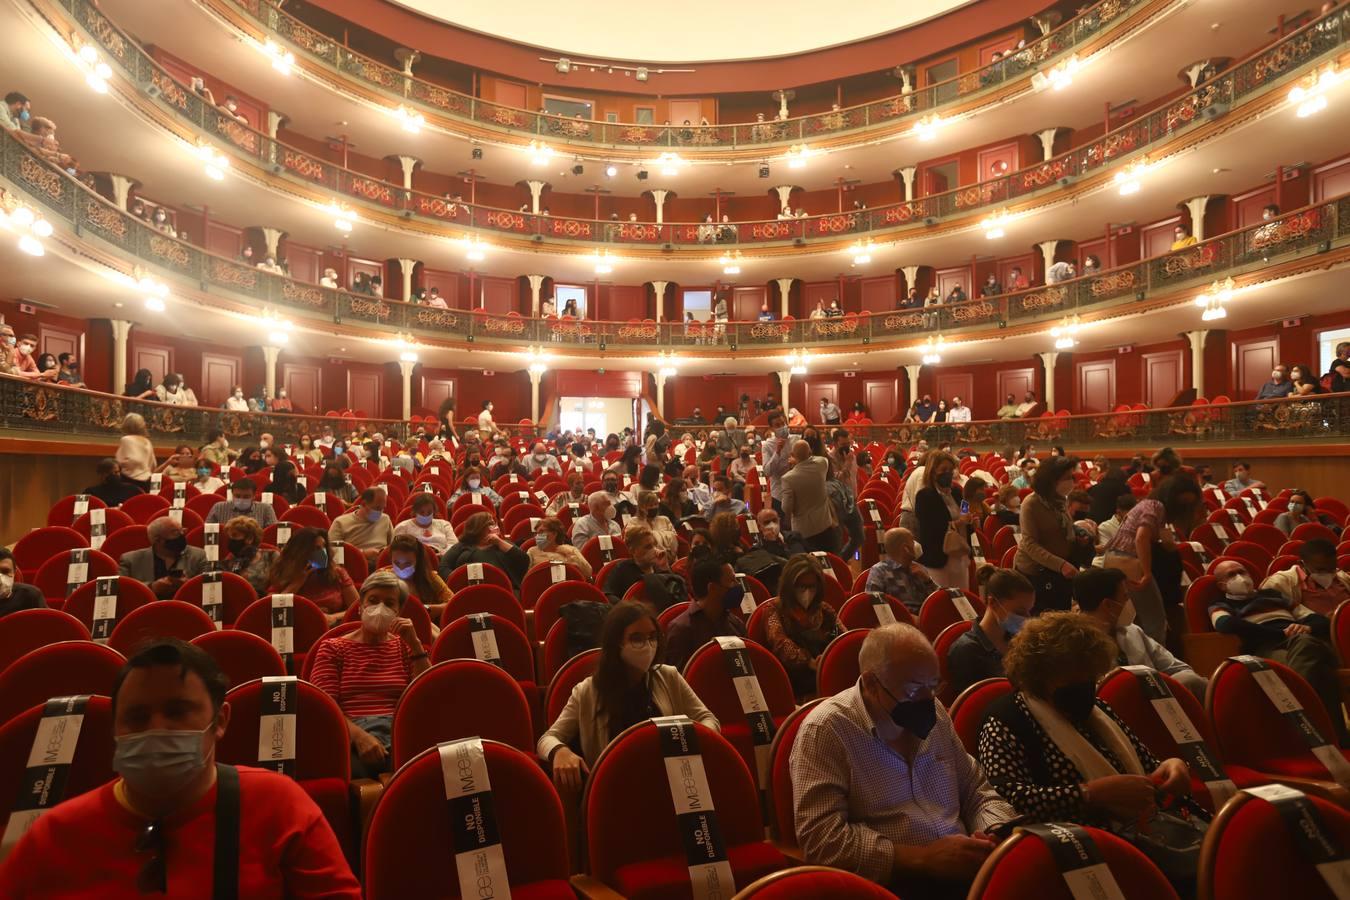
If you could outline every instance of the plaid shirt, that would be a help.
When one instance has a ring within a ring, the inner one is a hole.
[[[882,558],[870,568],[865,588],[867,592],[889,594],[904,604],[917,617],[924,601],[929,595],[938,590],[938,586],[924,570],[916,565],[908,570],[888,558]]]

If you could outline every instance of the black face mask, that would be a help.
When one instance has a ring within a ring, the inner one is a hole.
[[[166,540],[164,544],[166,550],[172,553],[176,556],[182,554],[188,545],[188,543],[186,535],[179,535],[178,537]]]
[[[936,480],[939,485],[944,488],[950,488],[953,482],[953,473],[947,472],[936,476]]]
[[[924,700],[897,701],[890,711],[891,719],[896,725],[924,741],[935,725],[936,717],[935,699],[931,696]]]
[[[1077,726],[1086,723],[1095,707],[1095,684],[1090,681],[1082,681],[1063,686],[1053,691],[1051,699],[1053,706]]]
[[[244,555],[249,546],[248,542],[244,539],[240,538],[231,538],[227,540],[227,548],[230,554],[235,557],[240,557]]]

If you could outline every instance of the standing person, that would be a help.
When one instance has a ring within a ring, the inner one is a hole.
[[[156,460],[153,445],[149,439],[145,420],[139,413],[129,413],[124,417],[121,428],[122,433],[115,456],[123,480],[143,491],[148,488],[151,473],[155,470]]]
[[[938,450],[930,456],[924,468],[923,487],[915,496],[914,511],[919,529],[918,537],[923,551],[919,558],[929,575],[941,587],[968,590],[971,553],[969,542],[970,515],[961,513],[952,488],[957,465],[955,456]]]
[[[1038,468],[1033,478],[1032,493],[1025,498],[1020,510],[1020,536],[1013,567],[1028,578],[1036,588],[1037,612],[1068,609],[1071,603],[1072,581],[1079,571],[1079,564],[1091,562],[1092,546],[1082,547],[1077,539],[1073,524],[1066,510],[1066,500],[1075,487],[1074,472],[1079,464],[1077,458],[1051,457]]]
[[[822,397],[819,404],[820,421],[825,425],[838,426],[841,422],[841,412],[839,407],[834,401],[832,397]]]
[[[762,464],[760,472],[769,482],[771,502],[774,509],[782,513],[782,477],[788,470],[790,456],[789,433],[786,417],[782,410],[776,409],[768,414],[769,433],[761,445]]]
[[[1335,358],[1330,365],[1328,373],[1323,378],[1324,386],[1331,392],[1342,392],[1350,390],[1350,342],[1340,342],[1335,349]]]
[[[828,459],[822,456],[812,456],[810,445],[804,440],[799,440],[793,445],[791,469],[782,477],[783,489],[783,512],[811,550],[837,553],[841,547],[832,505],[829,500],[826,487],[829,465]]]
[[[477,429],[482,440],[487,442],[501,432],[493,419],[492,412],[494,405],[491,400],[485,400],[482,405],[482,409],[478,416],[478,422]]]
[[[210,896],[212,883],[229,884],[234,896],[249,898],[292,896],[358,900],[362,894],[333,831],[314,802],[293,778],[249,766],[226,766],[215,761],[216,748],[230,725],[231,709],[225,699],[228,680],[207,653],[178,639],[159,639],[141,648],[121,667],[112,690],[114,780],[47,810],[26,832],[0,868],[0,897],[132,897],[148,894],[177,897]],[[217,842],[216,831],[231,819],[238,832],[234,842]],[[217,858],[220,847],[233,845],[233,856]],[[238,804],[233,817],[221,811]]]

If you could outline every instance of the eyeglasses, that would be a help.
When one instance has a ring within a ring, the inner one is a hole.
[[[625,642],[627,646],[634,650],[642,650],[649,646],[654,647],[658,645],[659,638],[656,634],[650,635],[635,635],[627,638]]]
[[[135,841],[134,848],[137,853],[147,853],[152,854],[137,876],[137,889],[142,893],[167,893],[167,871],[164,857],[165,839],[163,822],[153,821],[145,826]]]
[[[935,695],[940,686],[939,682],[923,683],[913,683],[905,686],[899,697],[887,687],[884,682],[879,682],[883,689],[894,699],[898,702],[902,700],[910,702]]]

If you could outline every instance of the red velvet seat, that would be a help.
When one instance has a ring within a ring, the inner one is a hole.
[[[321,810],[350,860],[356,860],[358,827],[353,815],[349,795],[350,757],[347,721],[335,701],[323,691],[308,682],[297,681],[294,778]],[[258,679],[230,688],[226,698],[231,707],[231,721],[225,735],[217,745],[217,759],[228,764],[258,766],[263,693],[270,685]]]
[[[775,839],[783,844],[796,845],[795,814],[790,766],[792,747],[803,723],[811,711],[827,698],[821,697],[805,703],[784,719],[775,735],[770,751],[769,789],[767,793],[769,814],[769,827]]]
[[[278,677],[286,674],[285,665],[281,657],[268,641],[248,632],[229,629],[204,633],[190,641],[210,655],[225,674],[231,686],[237,686],[262,677]]]
[[[591,876],[632,900],[659,898],[688,898],[691,894],[685,848],[677,823],[656,725],[650,720],[636,724],[616,737],[599,757],[587,782],[583,804]],[[787,866],[786,857],[765,839],[755,779],[733,746],[719,734],[694,723],[709,789],[735,883],[747,886],[756,879]]]
[[[871,628],[885,623],[879,619],[873,596],[865,591],[850,596],[837,611],[840,624],[844,629]],[[912,625],[917,624],[913,616],[901,601],[890,595],[882,595],[896,622],[900,622]]]
[[[950,674],[948,666],[948,656],[953,645],[958,639],[976,625],[976,620],[958,622],[944,628],[932,642],[939,664],[941,683],[938,694],[938,699],[945,705],[950,705],[955,698],[955,693],[952,689]]]
[[[158,601],[148,586],[132,578],[117,575],[117,603],[114,627],[130,612],[140,606]],[[62,609],[76,618],[92,633],[94,629],[93,617],[95,609],[98,581],[92,581],[83,585],[70,595]]]
[[[222,623],[228,627],[233,626],[242,612],[259,598],[250,583],[241,576],[228,572],[221,572],[220,576],[222,608]],[[202,608],[202,598],[205,576],[199,575],[185,581],[176,592],[173,599]]]
[[[695,650],[686,663],[683,672],[685,680],[707,707],[719,720],[722,734],[737,750],[752,773],[756,772],[755,748],[750,725],[742,708],[740,698],[719,642],[711,641]],[[744,641],[745,646],[773,722],[774,730],[792,712],[796,704],[791,682],[787,672],[771,651],[751,641]]]
[[[569,603],[586,601],[609,604],[609,598],[602,590],[586,582],[563,582],[548,588],[540,596],[535,606],[533,620],[533,634],[537,640],[546,635],[554,623],[559,620],[561,608]]]
[[[890,900],[896,896],[879,885],[851,872],[822,866],[798,866],[765,876],[737,893],[736,900],[799,900],[804,897],[827,898],[834,900]]]
[[[1336,533],[1326,526],[1318,523],[1310,522],[1298,525],[1289,537],[1293,540],[1303,540],[1322,539],[1335,544],[1338,540]]]
[[[322,609],[306,598],[298,594],[293,596],[293,648],[294,656],[293,671],[300,671],[312,646],[328,632],[327,618]],[[272,635],[272,617],[271,598],[270,594],[254,602],[241,613],[235,623],[234,628],[254,634],[271,643]]]
[[[433,641],[430,615],[420,599],[415,596],[410,595],[401,607],[401,616],[410,620],[418,636],[424,647],[430,647]],[[359,601],[351,604],[344,615],[343,623],[359,623],[361,618]]]
[[[550,725],[562,712],[575,687],[593,674],[598,663],[600,652],[598,648],[585,651],[572,657],[564,663],[552,677],[545,692],[544,709],[544,719]]]
[[[1277,808],[1264,799],[1240,793],[1224,807],[1212,822],[1202,846],[1197,894],[1197,900],[1264,900],[1276,897],[1299,898],[1303,900],[1334,900],[1319,871],[1304,857]],[[1321,825],[1340,849],[1350,846],[1350,811],[1315,795],[1308,795]]]
[[[145,549],[151,546],[146,526],[138,524],[133,524],[125,527],[120,528],[108,535],[102,546],[99,550],[114,559],[119,561],[125,553],[140,549]]]
[[[61,786],[61,794],[53,798],[53,802],[70,799],[102,786],[113,779],[112,760],[114,750],[111,703],[107,696],[90,696],[86,703],[78,739]],[[7,825],[15,799],[30,786],[27,777],[30,756],[45,703],[41,703],[20,713],[0,727],[0,795],[9,799],[0,815],[0,833]]]
[[[833,580],[841,587],[841,593],[848,590],[852,583],[853,575],[846,562],[838,554],[816,551],[811,554],[827,573],[833,575]]]
[[[442,612],[440,626],[444,628],[457,619],[476,613],[489,613],[506,619],[523,631],[526,629],[525,614],[514,594],[499,585],[483,583],[457,590]]]
[[[853,628],[838,635],[829,642],[819,657],[817,667],[817,692],[822,697],[829,697],[848,689],[856,683],[860,674],[858,654],[870,628]]]
[[[1284,533],[1272,524],[1255,524],[1248,526],[1243,535],[1243,541],[1254,543],[1261,547],[1269,554],[1273,556],[1279,553],[1280,548],[1288,539]]]
[[[108,641],[108,646],[129,657],[143,644],[159,638],[177,638],[184,641],[188,641],[215,629],[213,622],[202,608],[177,600],[167,600],[145,604],[120,617]]]
[[[129,498],[120,505],[120,510],[132,518],[133,522],[147,525],[155,519],[166,515],[171,506],[171,499],[161,494],[151,494],[147,493],[134,496]]]
[[[326,532],[331,526],[331,521],[325,511],[312,505],[306,505],[302,504],[291,507],[280,517],[280,521],[289,523],[296,527],[309,527],[320,528]],[[342,503],[334,498],[332,502]]]
[[[441,742],[475,736],[501,741],[526,753],[532,753],[535,742],[529,703],[522,688],[510,674],[493,664],[473,659],[452,659],[435,665],[415,678],[400,698],[394,713],[392,751],[394,768],[402,766],[420,752]]]
[[[517,681],[529,702],[536,734],[542,733],[542,693],[535,675],[534,648],[525,633],[508,619],[490,614],[484,614],[493,632],[502,668]],[[476,659],[473,638],[474,618],[466,616],[457,619],[444,628],[430,650],[432,665],[451,659]]]
[[[104,539],[108,535],[119,529],[136,523],[125,513],[118,508],[108,508],[102,511],[104,519]],[[92,537],[93,524],[91,512],[77,518],[70,527],[82,536],[86,543],[91,546],[100,542]]]
[[[45,526],[33,530],[22,536],[12,547],[12,551],[16,567],[25,577],[17,580],[26,580],[36,574],[47,560],[71,549],[89,546],[88,538],[72,528],[64,526]]]
[[[78,548],[49,558],[38,570],[31,583],[41,591],[44,597],[49,600],[65,600],[73,591],[68,583],[69,567]],[[118,574],[118,564],[116,559],[103,552],[89,549],[87,561],[88,566],[85,576],[82,580],[75,582],[76,587],[100,577],[110,577]]]
[[[122,654],[103,645],[89,641],[63,641],[34,649],[0,672],[0,723],[7,722],[34,706],[42,704],[51,697],[84,694],[111,696],[116,678],[125,660]]]
[[[989,707],[993,702],[1001,697],[1013,692],[1012,684],[1005,678],[991,678],[975,683],[961,692],[949,707],[949,714],[956,732],[967,752],[973,756],[977,754],[978,737]]]
[[[967,900],[1025,900],[1031,896],[1039,900],[1073,900],[1073,895],[1068,888],[1045,842],[1030,833],[1018,831],[991,854],[977,874]],[[1119,886],[1123,897],[1133,900],[1176,900],[1177,894],[1160,870],[1139,850],[1124,840],[1099,829],[1088,827],[1086,831],[1094,843]]]
[[[514,593],[514,586],[506,572],[491,563],[482,563],[482,582],[475,582],[470,579],[468,565],[462,565],[452,571],[446,583],[456,593],[479,584],[492,585],[503,588],[509,592]]]
[[[397,770],[382,795],[367,829],[364,872],[365,896],[371,900],[402,900],[414,897],[462,898],[453,852],[455,833],[464,826],[451,818],[445,795],[441,754],[437,747],[425,749]],[[563,810],[556,791],[532,755],[493,740],[482,740],[483,750],[511,896],[528,900],[573,900],[575,895],[568,880],[569,866]],[[505,890],[496,890],[494,896],[505,896]]]
[[[540,595],[555,583],[552,569],[554,565],[561,566],[560,580],[583,582],[587,581],[581,570],[571,565],[560,563],[542,563],[534,566],[528,570],[521,583],[520,594],[521,605],[526,609],[533,609]]]
[[[958,610],[949,589],[939,589],[928,596],[921,607],[918,619],[918,627],[930,641],[935,640],[942,630],[951,625],[964,620],[965,616]],[[969,591],[961,591],[969,602],[977,618],[984,613],[984,603],[977,595]]]
[[[83,496],[86,504],[85,510],[92,509],[103,509],[107,508],[106,504],[98,497],[91,495],[69,495],[59,500],[50,507],[47,518],[47,526],[63,526],[68,527],[80,516],[75,513],[75,508],[78,497]]]
[[[40,647],[64,641],[90,641],[89,630],[77,619],[62,610],[37,608],[17,611],[0,619],[0,672],[25,654]]]

